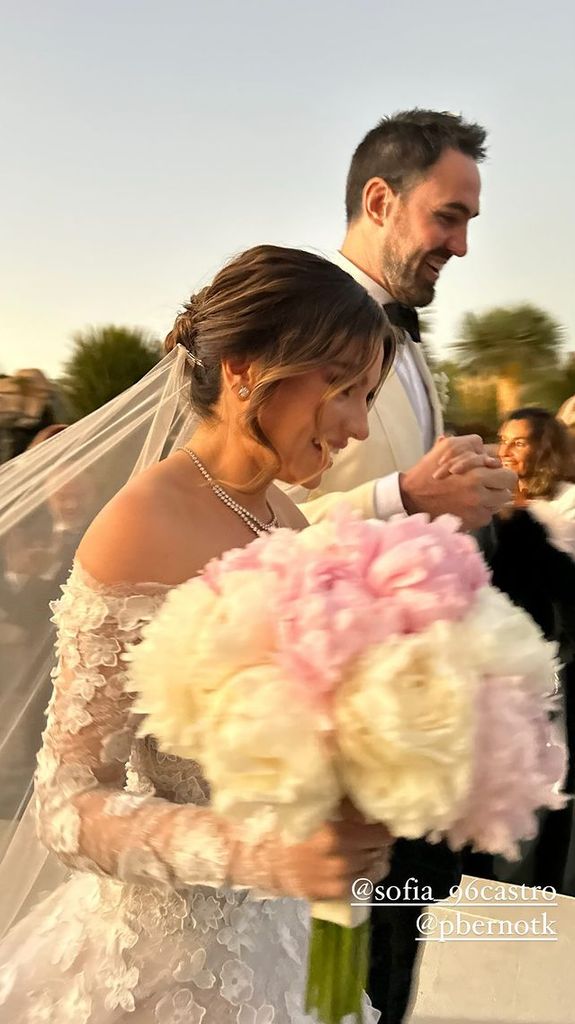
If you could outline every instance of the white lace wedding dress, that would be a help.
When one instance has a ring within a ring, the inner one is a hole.
[[[60,635],[53,694],[35,781],[40,837],[72,869],[70,879],[56,889],[10,931],[0,946],[0,1020],[6,1024],[203,1024],[301,1024],[311,1020],[304,1011],[309,904],[291,899],[251,899],[249,890],[224,889],[230,852],[214,824],[207,787],[198,763],[160,754],[151,738],[137,739],[122,653],[159,608],[168,588],[156,585],[104,588],[76,564],[54,613]],[[380,1015],[366,1006],[366,1021]]]

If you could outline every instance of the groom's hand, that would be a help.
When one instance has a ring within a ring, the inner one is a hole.
[[[399,477],[400,490],[404,507],[409,514],[425,512],[434,517],[444,513],[451,513],[460,518],[465,529],[476,529],[487,524],[497,511],[512,500],[517,478],[512,471],[502,468],[500,460],[489,453],[478,435],[469,435],[462,437],[441,438],[427,454],[411,469]]]

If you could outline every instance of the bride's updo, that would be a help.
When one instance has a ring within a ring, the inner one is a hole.
[[[383,310],[351,276],[328,260],[309,252],[262,244],[248,250],[233,259],[219,271],[210,285],[191,297],[179,315],[165,342],[167,352],[181,343],[192,357],[191,400],[194,409],[203,420],[213,420],[221,390],[221,364],[227,359],[241,363],[258,362],[260,372],[246,407],[246,426],[255,439],[269,448],[269,444],[259,426],[258,413],[281,381],[342,360],[353,365],[347,380],[338,382],[336,393],[351,386],[366,373],[383,343],[384,347],[384,375],[390,368],[394,352],[394,335]]]
[[[208,286],[191,296],[188,302],[184,304],[183,312],[178,315],[173,328],[165,339],[164,346],[166,353],[170,352],[177,344],[181,344],[192,354],[194,350],[198,324],[202,316],[202,306],[204,297],[208,291]]]

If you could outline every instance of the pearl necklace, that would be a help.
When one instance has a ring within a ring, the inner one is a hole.
[[[183,447],[178,449],[186,453],[210,486],[215,495],[233,512],[257,535],[280,527],[275,513],[269,523],[264,523],[246,508],[234,500],[223,487],[215,481],[194,451],[187,447]]]

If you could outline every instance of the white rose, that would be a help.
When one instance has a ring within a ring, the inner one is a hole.
[[[214,698],[206,724],[208,735],[203,766],[211,788],[214,807],[225,815],[242,819],[252,816],[267,807],[274,807],[277,822],[287,838],[294,841],[303,839],[330,817],[340,800],[341,793],[323,737],[321,720],[311,706],[307,709],[293,691],[293,687],[276,666],[268,664],[239,671]]]
[[[554,684],[556,645],[546,642],[540,629],[526,612],[514,605],[508,597],[491,586],[480,588],[470,611],[461,624],[461,641],[466,647],[468,656],[482,675],[515,678],[523,685],[527,684],[532,692],[542,694],[553,692]]]
[[[142,642],[133,648],[129,656],[130,668],[128,687],[138,694],[134,707],[135,712],[147,716],[139,729],[139,735],[154,734],[162,751],[201,761],[205,737],[203,720],[211,697],[238,669],[265,659],[272,640],[273,607],[264,572],[235,572],[218,595],[199,577],[170,592],[156,617],[144,630]]]
[[[469,668],[465,654],[458,640],[456,624],[437,622],[423,633],[395,639],[370,649],[358,662],[354,672],[337,693],[335,705],[336,736],[341,755],[339,767],[346,789],[357,806],[368,817],[385,823],[394,835],[414,839],[436,829],[442,830],[454,821],[470,787],[474,696],[479,681],[475,672]]]

